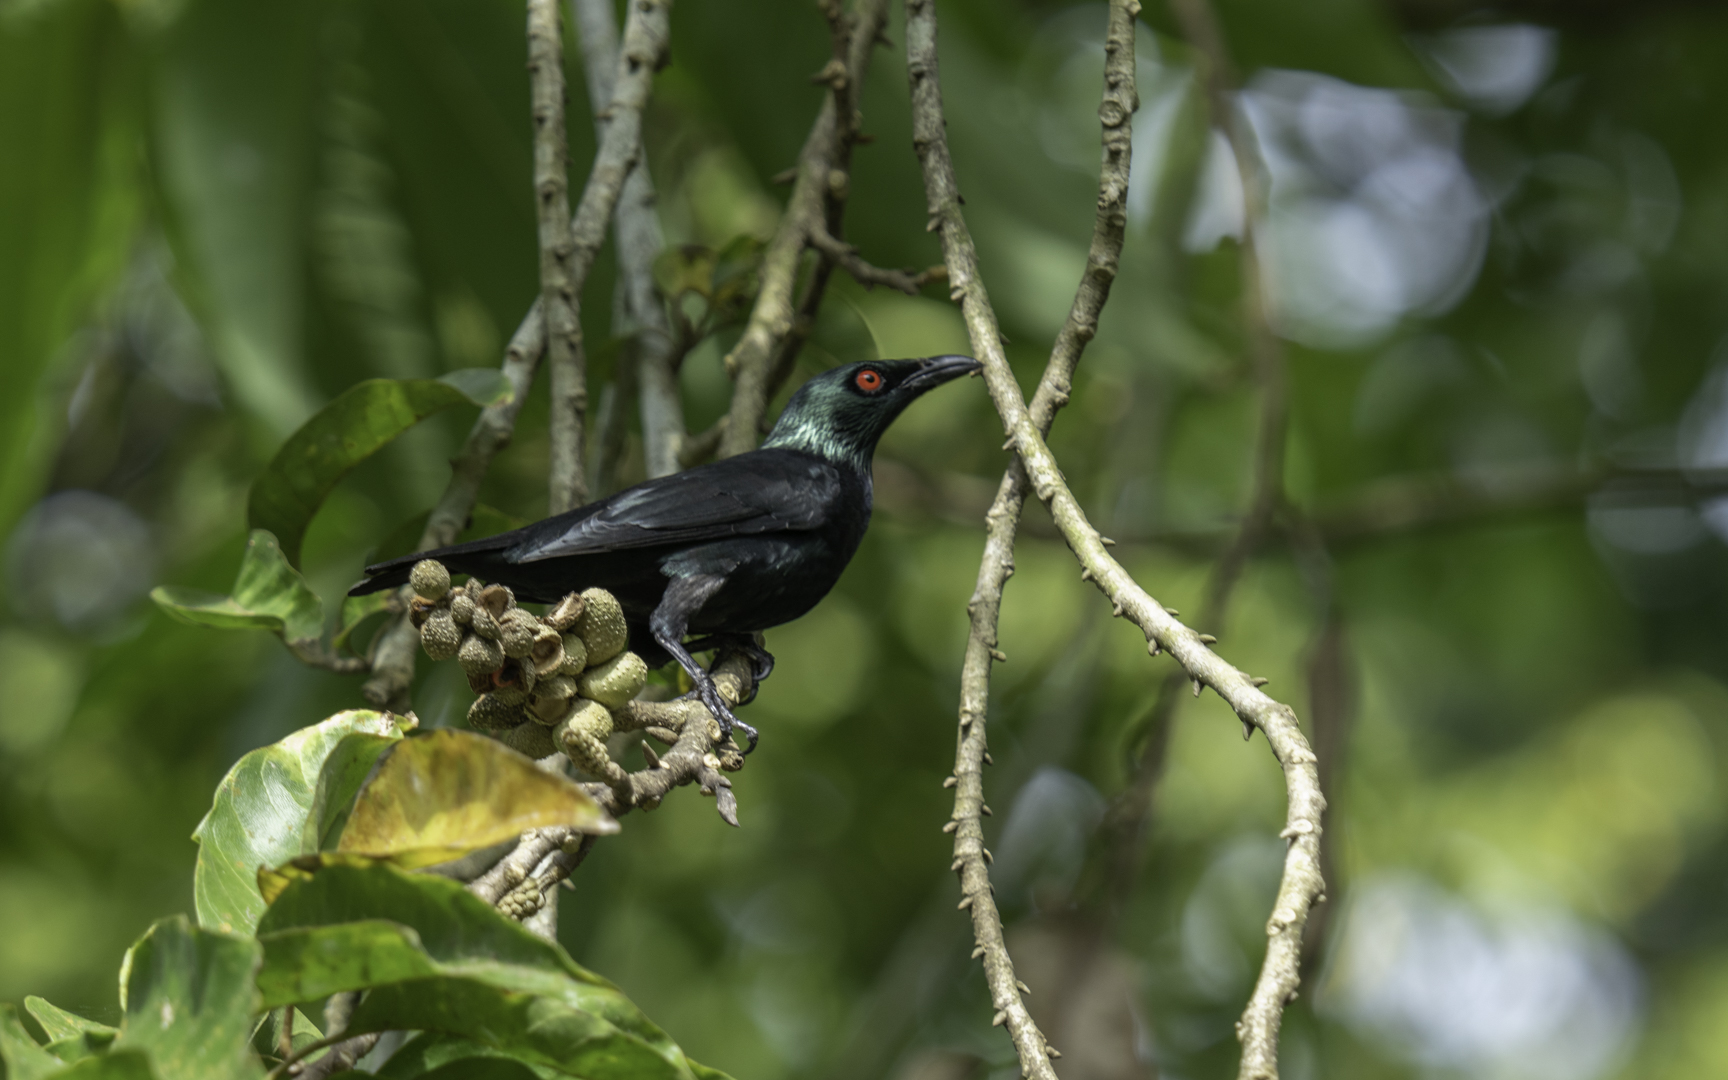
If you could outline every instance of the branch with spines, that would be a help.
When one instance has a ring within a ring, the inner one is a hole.
[[[1260,235],[1266,207],[1261,157],[1251,127],[1243,122],[1229,96],[1234,78],[1221,32],[1205,0],[1171,0],[1171,8],[1202,62],[1199,77],[1213,122],[1222,130],[1244,184],[1245,227],[1238,251],[1242,284],[1242,320],[1250,346],[1253,378],[1261,396],[1252,455],[1251,490],[1248,507],[1210,571],[1196,626],[1222,633],[1232,594],[1250,560],[1281,525],[1279,518],[1296,514],[1285,493],[1284,470],[1289,411],[1287,365],[1284,350],[1271,324],[1262,278]],[[1108,857],[1113,908],[1121,908],[1136,879],[1156,787],[1162,775],[1169,735],[1183,699],[1185,676],[1178,670],[1163,681],[1146,728],[1146,739],[1126,788],[1110,815],[1113,836]],[[1254,729],[1244,724],[1245,739]]]
[[[836,238],[849,183],[850,152],[858,140],[858,107],[863,79],[886,22],[888,0],[860,0],[849,17],[837,0],[825,0],[822,7],[832,30],[834,56],[814,78],[831,89],[802,148],[787,208],[763,256],[759,292],[743,334],[723,362],[736,381],[725,425],[715,428],[717,454],[724,458],[755,448],[771,400],[785,380],[821,301],[833,262],[825,255],[820,256],[802,295],[795,303],[800,265],[816,231]],[[680,456],[688,464],[698,459],[688,451]]]
[[[955,833],[954,868],[961,874],[962,908],[970,910],[977,945],[973,955],[982,960],[995,1011],[993,1023],[1007,1025],[1025,1076],[1055,1080],[1050,1060],[1057,1055],[1021,1001],[1027,986],[1016,976],[989,881],[989,851],[984,847],[981,817],[989,812],[983,800],[982,766],[989,760],[986,732],[991,664],[1006,659],[996,646],[1003,589],[1012,572],[1015,537],[1029,485],[1026,467],[1016,458],[1006,470],[986,519],[986,544],[968,611],[971,625],[963,667],[955,773],[947,783],[955,789],[955,808],[946,829]],[[1086,268],[1033,399],[1032,424],[1045,433],[1070,394],[1073,371],[1092,336],[1115,277],[1124,240],[1132,131],[1131,118],[1138,105],[1135,59],[1135,0],[1112,2],[1105,46],[1104,84],[1100,109],[1101,151],[1099,194]],[[934,64],[934,20],[915,22],[909,10],[908,29],[909,62],[916,62],[915,48]],[[913,75],[914,98],[919,93],[919,78]]]
[[[1281,883],[1269,924],[1267,961],[1239,1029],[1244,1048],[1243,1077],[1276,1076],[1277,1017],[1297,986],[1303,923],[1311,906],[1324,891],[1317,860],[1322,799],[1314,756],[1290,708],[1264,694],[1254,680],[1216,655],[1199,633],[1185,626],[1133,579],[1108,551],[1109,542],[1093,528],[1066,483],[1029,410],[1003,353],[1001,333],[979,273],[975,248],[965,223],[943,121],[933,0],[907,0],[908,69],[912,87],[915,146],[923,168],[931,229],[940,232],[953,298],[958,301],[992,398],[1033,491],[1044,502],[1081,567],[1081,579],[1092,581],[1119,616],[1134,622],[1146,635],[1149,653],[1168,652],[1198,686],[1210,687],[1229,703],[1240,719],[1264,732],[1285,774],[1288,796],[1287,824],[1281,835],[1290,842]],[[1015,1038],[1023,1069],[1042,1071],[1041,1042],[1028,1016]]]

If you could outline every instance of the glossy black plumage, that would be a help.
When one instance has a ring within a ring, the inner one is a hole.
[[[520,600],[550,602],[586,587],[601,587],[618,596],[630,625],[632,647],[654,666],[674,658],[690,673],[705,704],[727,725],[754,731],[736,721],[682,643],[687,634],[742,636],[793,620],[810,610],[832,588],[862,540],[871,512],[870,462],[878,439],[897,415],[919,394],[980,366],[970,358],[946,356],[914,361],[874,361],[840,367],[809,380],[793,397],[761,449],[627,488],[610,497],[509,533],[370,566],[355,595],[404,584],[414,561],[435,557],[453,571],[508,585]]]

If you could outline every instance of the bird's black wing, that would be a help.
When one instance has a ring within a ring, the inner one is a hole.
[[[525,563],[564,557],[817,528],[823,523],[840,494],[841,480],[837,467],[811,455],[787,450],[759,450],[637,485],[608,498],[574,521],[553,519],[525,529],[523,541],[509,551],[510,562]]]

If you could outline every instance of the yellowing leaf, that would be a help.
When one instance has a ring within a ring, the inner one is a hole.
[[[597,834],[617,832],[618,824],[571,779],[539,769],[532,760],[492,739],[469,732],[445,729],[409,738],[389,748],[358,796],[334,851],[383,859],[404,867],[422,866],[455,859],[536,828],[562,826]]]

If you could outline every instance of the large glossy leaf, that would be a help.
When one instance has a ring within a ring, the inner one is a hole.
[[[232,594],[226,596],[184,587],[160,586],[151,591],[151,598],[172,617],[192,624],[228,629],[266,629],[278,634],[290,645],[315,646],[323,634],[323,605],[297,570],[285,559],[275,537],[265,530],[254,530],[250,536]]]
[[[36,1043],[23,1025],[13,1004],[0,1004],[0,1062],[5,1065],[4,1074],[7,1080],[38,1080],[62,1068],[63,1062]]]
[[[289,437],[252,486],[248,509],[249,527],[269,530],[278,537],[286,560],[297,566],[304,531],[328,495],[347,473],[424,418],[459,404],[487,405],[510,398],[512,387],[497,369],[463,369],[435,379],[373,379],[357,383],[309,419]]]
[[[308,846],[307,821],[316,803],[324,768],[333,751],[351,734],[398,739],[409,721],[393,714],[358,710],[345,712],[243,756],[220,783],[212,808],[192,835],[200,844],[194,879],[194,896],[200,925],[232,932],[251,932],[266,904],[256,885],[259,866],[280,864],[317,848]]]
[[[457,858],[535,828],[564,826],[591,833],[616,833],[618,824],[574,782],[561,775],[539,769],[532,760],[493,739],[471,732],[444,729],[407,739],[388,748],[372,776],[360,792],[335,848],[336,852],[386,858],[401,866],[424,866]]]
[[[182,915],[158,921],[127,953],[121,969],[121,986],[125,1017],[114,1048],[144,1050],[163,1077],[186,1077],[201,1080],[249,1080],[263,1076],[263,1068],[249,1047],[259,995],[254,984],[262,952],[256,940],[196,928]]]
[[[42,1027],[51,1042],[75,1037],[85,1033],[112,1036],[117,1033],[118,1029],[77,1015],[62,1009],[37,996],[25,996],[24,1007]]]
[[[629,1077],[694,1077],[682,1052],[613,985],[577,966],[559,946],[538,938],[448,878],[410,874],[383,864],[369,866],[330,865],[315,875],[292,881],[258,923],[265,958],[257,981],[266,1007],[349,989],[371,989],[349,1028],[355,1031],[405,1029],[442,1032],[471,1039],[532,1064],[598,1080]]]

